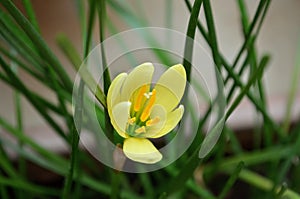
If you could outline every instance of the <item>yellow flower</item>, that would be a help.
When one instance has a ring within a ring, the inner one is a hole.
[[[184,67],[180,64],[172,66],[165,72],[161,76],[155,85],[151,85],[154,66],[150,63],[145,63],[136,67],[130,74],[124,73],[119,74],[112,82],[107,95],[107,106],[109,115],[113,126],[119,135],[125,138],[123,145],[124,154],[130,159],[137,162],[152,164],[162,160],[162,154],[156,148],[149,139],[162,137],[174,129],[183,116],[184,106],[179,104],[184,93],[186,82],[186,73]]]

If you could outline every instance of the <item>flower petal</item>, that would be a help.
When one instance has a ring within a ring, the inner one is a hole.
[[[121,88],[127,76],[127,73],[121,73],[113,80],[109,88],[107,95],[107,104],[108,112],[111,118],[112,116],[112,107],[113,107],[118,103],[119,103],[121,99],[120,100]]]
[[[186,73],[184,67],[180,64],[171,67],[164,73],[162,75],[155,86],[156,92],[157,90],[156,99],[156,104],[160,104],[164,106],[167,111],[168,112],[172,111],[179,103],[184,93],[185,88],[186,84]]]
[[[126,133],[126,127],[128,122],[130,109],[131,103],[129,102],[120,102],[120,103],[114,106],[112,110],[112,114],[110,118],[111,118],[111,122],[113,126],[119,135],[125,138],[128,137]]]
[[[181,104],[178,108],[171,112],[167,114],[167,119],[163,128],[155,135],[151,137],[154,138],[158,138],[163,136],[170,132],[173,128],[174,129],[181,119],[183,115],[184,111],[184,106],[182,105]]]
[[[164,107],[158,104],[157,104],[153,106],[150,115],[150,119],[155,120],[155,118],[158,118],[160,120],[157,123],[147,127],[147,128],[146,132],[145,137],[151,138],[155,135],[162,130],[166,122],[167,116],[166,109],[165,111]]]
[[[131,137],[126,139],[125,139],[123,147],[124,154],[130,159],[137,162],[149,164],[153,164],[161,160],[162,159],[162,155],[156,148],[148,139],[142,138],[137,138]]]
[[[150,63],[143,63],[130,72],[123,85],[121,93],[121,100],[124,101],[129,101],[130,97],[136,89],[137,89],[146,84],[150,84],[152,80],[152,76],[154,71],[154,66]]]

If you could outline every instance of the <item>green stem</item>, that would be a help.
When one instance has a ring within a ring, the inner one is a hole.
[[[83,38],[85,34],[84,30],[85,32],[86,24],[86,16],[85,5],[84,0],[76,0],[75,2],[77,10],[78,17],[80,22],[80,28],[82,32],[82,33]]]
[[[300,38],[298,42],[298,47],[296,55],[296,60],[292,75],[290,86],[290,89],[288,97],[285,115],[282,127],[284,132],[287,134],[289,130],[289,127],[291,123],[291,118],[292,108],[295,102],[296,92],[297,94],[297,89],[299,85],[300,73]]]
[[[63,52],[75,68],[79,73],[81,77],[90,90],[92,91],[97,99],[102,105],[104,107],[106,107],[106,97],[102,90],[88,70],[84,67],[80,68],[82,62],[79,55],[76,50],[72,43],[70,41],[66,36],[61,34],[57,38],[58,45],[59,45]]]
[[[259,67],[252,76],[245,87],[244,87],[240,93],[237,97],[235,101],[233,102],[231,106],[228,110],[226,114],[226,120],[228,119],[231,114],[235,109],[238,105],[242,99],[246,94],[247,93],[249,93],[249,90],[251,86],[252,86],[255,81],[261,78],[265,67],[267,64],[269,60],[269,57],[264,57],[264,59],[262,61],[260,66]]]
[[[9,199],[8,191],[6,190],[6,186],[2,185],[0,187],[0,195],[2,199]]]
[[[116,199],[120,198],[120,193],[119,189],[120,191],[121,180],[121,176],[119,172],[117,171],[110,171],[111,175],[111,187],[110,198],[112,199]]]
[[[14,62],[15,63],[21,68],[24,70],[29,74],[38,80],[44,83],[49,87],[51,88],[51,86],[50,84],[46,84],[49,82],[45,82],[45,78],[42,76],[41,72],[36,71],[31,68],[22,61],[21,60],[17,58],[17,56],[10,52],[9,52],[4,48],[0,47],[0,51],[2,54],[3,55]]]
[[[111,81],[110,75],[109,68],[107,65],[104,42],[105,38],[105,31],[106,25],[105,27],[106,17],[106,5],[105,0],[100,0],[100,2],[98,2],[98,9],[99,31],[100,42],[101,54],[101,58],[103,70],[103,77],[104,93],[107,95]],[[112,199],[116,199],[120,197],[119,195],[120,183],[121,177],[119,172],[117,171],[110,170],[112,187],[110,197]],[[112,142],[114,137],[113,135],[114,129],[110,121],[110,118],[108,113],[108,109],[104,109],[105,119],[105,132],[107,137],[108,137]]]
[[[106,12],[106,7],[105,0],[100,0],[100,2],[98,7],[98,11],[99,27],[99,32],[100,40],[102,64],[103,69],[104,73],[103,72],[104,78],[104,93],[107,94],[109,87],[111,83],[110,73],[108,68],[106,59],[104,42],[105,38],[105,30]]]
[[[252,102],[255,105],[256,109],[260,111],[264,118],[264,120],[268,121],[271,125],[274,131],[275,130],[281,138],[283,135],[282,129],[279,126],[279,125],[274,122],[268,114],[265,109],[261,104],[257,102],[257,99],[253,96],[252,92],[248,91],[250,92],[245,93]],[[230,66],[223,64],[225,65],[223,65],[227,72],[228,72],[229,76],[231,76],[235,82],[235,84],[241,88],[243,90],[245,87],[237,75],[235,74]]]
[[[64,188],[62,194],[62,198],[65,199],[70,198],[70,192],[73,179],[74,176],[74,172],[77,171],[78,163],[77,158],[78,160],[78,155],[79,149],[78,151],[79,135],[81,129],[83,106],[83,96],[84,84],[81,80],[79,87],[78,94],[76,101],[74,117],[74,121],[77,125],[75,127],[75,124],[73,125],[71,146],[72,146],[70,165],[68,174],[66,178]]]
[[[47,112],[44,108],[41,102],[33,95],[31,91],[30,92],[21,81],[11,70],[5,61],[0,57],[0,65],[7,74],[8,76],[11,80],[10,82],[15,85],[15,86],[18,90],[24,94],[24,95],[28,100],[36,109],[46,120],[57,133],[63,138],[67,141],[68,141],[68,139],[64,132]]]
[[[23,133],[24,132],[22,115],[21,98],[20,93],[16,90],[14,93],[15,108],[17,128],[19,131],[19,132]],[[24,158],[23,157],[19,157],[18,160],[18,167],[21,178],[26,179],[26,162]],[[11,63],[11,67],[13,72],[18,76],[18,66],[16,63],[12,62]],[[18,194],[19,198],[23,198],[24,194],[21,190]],[[18,143],[21,149],[22,148],[23,148],[24,143],[21,141]]]
[[[19,33],[12,28],[12,25],[5,24],[5,23],[4,19],[0,17],[0,32],[2,36],[5,40],[11,47],[12,48],[17,51],[20,56],[21,54],[23,58],[34,66],[36,70],[40,72],[44,72],[45,68],[45,64],[43,60],[39,57],[35,49],[28,44],[31,41],[25,41],[27,40],[23,38],[18,36]]]
[[[189,20],[188,27],[186,35],[187,36],[186,38],[184,52],[184,56],[183,65],[185,68],[187,76],[187,81],[191,82],[190,81],[191,67],[191,63],[193,52],[194,39],[195,35],[198,18],[199,15],[202,2],[202,0],[198,0],[194,2],[194,3]]]
[[[4,151],[5,150],[1,150],[0,153],[0,158],[1,172],[3,172],[10,178],[14,179],[18,179],[18,175],[14,168],[13,167],[12,163],[11,162],[10,160],[9,162],[9,158],[5,156]]]
[[[216,199],[212,193],[208,190],[203,187],[199,186],[194,180],[189,179],[186,183],[186,187],[197,195],[201,198],[210,199]],[[165,168],[168,173],[169,174],[173,177],[174,177],[178,174],[179,170],[177,168],[170,166]],[[166,194],[168,193],[164,192],[162,193],[166,193]]]
[[[104,94],[106,95],[109,89],[111,82],[110,74],[106,59],[104,42],[105,36],[105,29],[106,11],[106,7],[105,0],[100,0],[100,1],[98,4],[98,10],[99,30],[100,43],[101,53],[101,59],[103,70],[103,76]],[[105,122],[106,136],[111,140],[113,140],[113,128],[110,122],[110,120],[107,109],[105,109]]]
[[[265,120],[267,120],[271,125],[273,129],[281,135],[283,135],[282,131],[277,124],[273,122],[269,115],[268,115],[264,109],[257,101],[250,92],[246,94],[248,97],[259,111],[261,112]],[[228,77],[231,76],[235,82],[235,84],[239,86],[240,88],[244,88],[242,83],[239,79],[238,76],[236,76],[231,67],[227,62],[224,57],[220,54],[220,58],[222,63],[224,67],[227,71],[228,73]],[[249,36],[252,32],[257,22],[259,16],[264,4],[265,3],[261,1],[259,5],[254,18],[248,31]],[[204,28],[198,20],[197,25],[198,28],[207,42],[212,48],[212,45],[209,37]],[[236,60],[238,60],[244,50],[251,40],[250,41],[250,36],[246,37],[249,38],[244,43],[239,52],[237,58],[236,56]],[[191,12],[191,7],[190,3],[186,0],[185,2],[187,7]],[[266,3],[268,3],[264,11],[263,17],[265,14],[269,5],[269,1]],[[262,23],[262,19],[260,22],[260,27]],[[225,82],[226,84],[226,79]]]
[[[229,178],[221,192],[218,197],[218,199],[222,199],[226,197],[227,194],[230,190],[238,178],[244,166],[244,163],[242,162],[240,162],[231,174]]]
[[[250,71],[252,72],[256,70],[257,66],[257,58],[256,54],[255,45],[256,36],[252,36],[253,40],[249,43],[249,47],[247,49],[248,53],[247,57],[250,60],[246,59],[248,61],[249,61],[251,67]],[[241,16],[241,23],[243,28],[244,38],[246,39],[247,34],[248,30],[248,15],[244,1],[239,0],[238,2],[240,10]],[[272,141],[272,134],[269,123],[266,119],[266,121],[264,121],[263,129],[265,145],[267,146],[271,145]],[[266,107],[266,102],[265,91],[263,85],[262,80],[257,80],[256,90],[258,90],[258,94],[257,94],[263,107]],[[258,35],[259,32],[269,6],[270,2],[271,1],[268,1],[263,11],[263,13],[257,29],[254,35]],[[257,149],[261,144],[261,130],[257,128],[255,132],[254,144]],[[236,85],[235,87],[235,83],[231,88],[230,93],[231,95],[235,91]],[[245,66],[246,65],[242,65],[241,69],[240,69],[239,73],[241,76],[244,70]]]
[[[72,183],[74,176],[74,172],[79,170],[78,169],[78,160],[77,162],[79,150],[78,149],[79,139],[79,135],[81,132],[82,125],[83,109],[84,87],[85,85],[82,79],[81,79],[79,84],[79,88],[77,93],[76,100],[74,117],[74,121],[72,133],[72,147],[71,160],[68,174],[65,180],[65,183],[62,195],[62,198],[65,199],[70,198],[71,188]],[[86,58],[89,52],[92,35],[92,31],[94,23],[95,9],[95,1],[91,1],[90,7],[89,18],[87,29],[87,34],[85,39],[84,48],[84,58]]]
[[[65,163],[64,159],[40,146],[40,145],[35,142],[29,137],[24,134],[23,134],[13,127],[6,121],[1,117],[0,118],[0,126],[7,132],[11,135],[24,143],[24,145],[28,145],[29,146],[35,151],[42,156],[47,158],[54,164],[56,164],[62,167],[64,167]],[[26,151],[21,149],[19,150],[25,152],[22,154],[26,154]],[[3,140],[0,140],[0,144],[3,144],[2,141]]]
[[[239,178],[244,181],[263,190],[267,191],[271,191],[273,189],[273,185],[274,186],[272,181],[260,175],[248,170],[242,170],[239,175]],[[282,186],[278,186],[275,190],[277,194],[279,193],[281,194],[283,198],[296,199],[300,199],[300,195],[292,190],[288,189],[284,189],[286,190],[282,192],[284,193],[280,193],[280,191],[282,188]]]
[[[234,168],[240,162],[244,162],[246,166],[250,166],[264,163],[269,162],[276,160],[283,159],[289,157],[292,152],[293,154],[294,146],[290,146],[288,147],[271,147],[267,149],[252,151],[254,152],[244,153],[233,157],[225,158],[218,166],[220,171],[223,171]],[[204,169],[204,174],[208,174],[209,175],[216,170],[214,170],[214,165],[212,163],[204,165],[205,171]]]
[[[245,39],[245,41],[239,51],[233,63],[232,68],[233,70],[237,65],[238,61],[239,61],[241,56],[246,48],[249,44],[249,41],[251,41],[251,35],[257,23],[260,16],[261,12],[265,5],[266,1],[267,0],[261,0],[256,11],[254,18],[251,24],[250,25],[249,29],[246,34]],[[228,75],[226,79],[229,77]]]
[[[214,61],[218,69],[220,70],[221,65],[221,61],[218,48],[216,32],[215,30],[214,23],[213,15],[211,7],[210,2],[209,0],[203,0],[203,5],[206,19],[207,27],[208,27],[209,39],[212,51]]]
[[[31,147],[35,151],[39,153],[29,153],[29,152],[11,147],[14,151],[24,156],[24,157],[40,166],[60,175],[67,175],[68,171],[68,162],[64,159],[58,155],[45,149],[35,142],[30,138],[26,136],[21,134],[18,130],[14,128],[0,116],[0,126],[18,139],[22,141],[27,145]],[[108,195],[111,193],[111,189],[110,185],[95,179],[87,174],[83,174],[79,176],[77,175],[74,176],[74,180],[81,183],[87,187],[95,191]],[[136,194],[127,190],[121,191],[121,198],[133,198],[131,199],[140,198]],[[11,146],[12,143],[4,139],[0,139],[0,145]],[[10,173],[14,176],[17,174],[12,170]],[[1,185],[1,179],[0,182]]]
[[[249,59],[250,59],[248,55],[247,57],[242,64],[241,68],[238,73],[238,76],[242,76],[249,63]],[[227,102],[230,102],[232,99],[234,92],[236,89],[236,84],[233,84],[229,90],[228,94],[227,95]],[[224,82],[225,86],[226,85],[229,83],[227,82],[231,79],[227,78]],[[226,81],[227,79],[228,81]]]
[[[146,194],[144,194],[148,197],[146,198],[154,198],[155,194],[154,194],[155,192],[151,183],[150,175],[147,173],[139,173],[141,174],[137,174],[140,180],[143,185],[143,188]]]
[[[58,196],[59,194],[59,190],[51,188],[41,186],[30,183],[19,179],[11,179],[0,176],[0,184],[4,184],[3,185],[12,187],[16,189],[25,190],[37,194],[53,196]]]
[[[28,18],[31,23],[38,32],[40,32],[39,26],[36,18],[35,13],[30,0],[23,0],[23,4],[25,9],[28,16]]]
[[[65,86],[67,90],[71,92],[72,90],[73,85],[68,75],[61,64],[56,57],[49,48],[46,43],[33,26],[23,15],[10,0],[2,0],[1,2],[2,4],[16,21],[32,41],[35,45],[41,57],[42,57],[48,61],[50,66],[51,66],[56,70],[58,75],[60,76],[60,80],[62,81]]]
[[[130,27],[136,28],[149,26],[149,25],[145,19],[140,16],[135,15],[135,12],[134,12],[128,8],[128,4],[122,1],[106,1],[108,5],[116,11],[115,14],[119,15],[123,21],[124,20]],[[168,65],[172,64],[174,60],[173,60],[165,53],[160,53],[163,51],[153,49],[153,52],[158,59],[160,60],[162,64]],[[143,31],[138,31],[141,33],[141,37],[146,39],[144,40],[150,44],[150,46],[159,46],[158,42],[152,35],[147,32]],[[131,55],[129,54],[128,58],[130,59]],[[122,44],[123,43],[119,44],[122,45]]]
[[[187,35],[184,52],[184,56],[183,65],[185,68],[187,75],[187,80],[190,81],[191,67],[190,59],[191,61],[192,59],[193,49],[193,45],[196,29],[199,14],[202,3],[202,0],[196,0],[194,3],[190,16],[186,35]],[[167,188],[166,193],[170,195],[174,193],[180,189],[186,182],[191,176],[196,168],[199,164],[200,163],[200,159],[198,157],[195,161],[194,157],[198,155],[198,151],[194,151],[192,156],[184,167],[176,176],[171,179],[169,183]]]

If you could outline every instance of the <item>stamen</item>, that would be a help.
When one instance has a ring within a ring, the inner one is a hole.
[[[134,110],[135,112],[139,111],[139,110],[141,107],[142,102],[144,94],[147,90],[147,85],[143,85],[140,89],[135,103],[134,106]]]
[[[135,130],[135,133],[139,133],[138,134],[142,133],[146,133],[146,131],[145,126],[143,126]]]
[[[136,119],[136,117],[135,117],[128,119],[128,123],[131,125],[133,125],[135,123]]]
[[[153,106],[156,99],[156,91],[154,88],[152,91],[152,94],[146,107],[145,107],[143,112],[140,118],[141,121],[143,122],[149,117],[150,113],[150,111],[152,107]]]
[[[146,126],[151,126],[157,124],[160,120],[160,118],[158,117],[153,118],[155,119],[151,119],[146,122]]]

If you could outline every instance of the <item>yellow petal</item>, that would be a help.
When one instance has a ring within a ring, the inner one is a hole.
[[[152,80],[152,76],[154,71],[154,66],[150,63],[145,63],[138,66],[132,71],[130,72],[123,85],[121,93],[121,100],[124,101],[128,101],[135,90],[146,84],[150,84]]]
[[[112,107],[113,107],[118,103],[119,103],[121,99],[120,98],[121,88],[127,76],[127,73],[121,73],[113,80],[109,88],[107,95],[107,105],[109,116],[112,117]]]
[[[120,102],[120,103],[114,106],[112,110],[111,122],[113,126],[119,135],[125,138],[127,137],[126,133],[126,127],[128,122],[130,109],[131,103],[129,102]]]
[[[124,154],[130,159],[137,162],[149,164],[153,164],[161,160],[162,159],[162,155],[156,148],[148,139],[142,138],[137,138],[131,137],[126,139],[125,139],[123,147]]]
[[[160,121],[151,126],[148,126],[146,132],[145,137],[151,138],[162,130],[165,124],[167,118],[167,114],[166,111],[162,105],[157,104],[152,107],[152,108],[150,116],[150,119],[158,118],[159,120]]]
[[[172,111],[179,103],[184,93],[185,88],[186,84],[186,73],[184,67],[180,64],[171,67],[164,73],[162,75],[155,86],[156,91],[157,89],[156,100],[156,104],[160,104],[164,106],[167,111],[168,112]]]
[[[169,113],[168,113],[166,121],[164,127],[155,135],[151,137],[154,138],[158,138],[163,136],[170,132],[173,128],[174,129],[181,119],[183,115],[184,111],[184,106],[182,105],[181,104],[178,108],[173,111]]]

